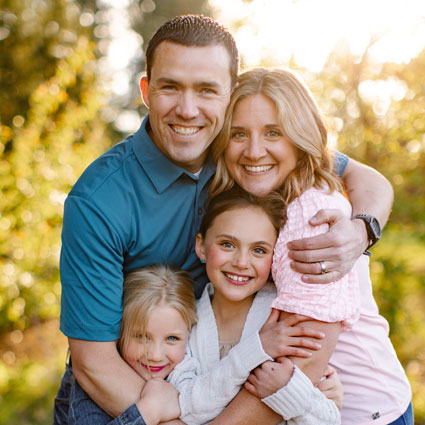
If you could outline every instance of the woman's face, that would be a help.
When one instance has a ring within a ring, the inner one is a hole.
[[[291,171],[297,166],[297,149],[283,134],[278,118],[276,106],[268,97],[260,94],[255,94],[242,99],[236,104],[233,114],[230,139],[224,154],[225,164],[230,174],[239,185],[249,192],[259,196],[265,195],[271,191],[280,188]]]

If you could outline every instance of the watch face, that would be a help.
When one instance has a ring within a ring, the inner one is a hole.
[[[370,220],[370,224],[374,234],[375,234],[376,238],[380,238],[381,236],[381,231],[380,226],[378,222],[375,218],[372,218],[371,222]]]

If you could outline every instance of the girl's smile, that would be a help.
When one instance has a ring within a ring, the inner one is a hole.
[[[149,370],[153,373],[157,373],[161,371],[168,366],[167,364],[162,366],[157,366],[149,365],[149,366],[143,363],[141,363],[143,367],[144,367],[148,370]]]
[[[251,278],[252,277],[228,273],[224,272],[225,275],[228,279],[230,283],[237,285],[243,285],[249,282]]]

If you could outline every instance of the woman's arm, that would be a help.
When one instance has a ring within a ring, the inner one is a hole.
[[[287,245],[290,251],[289,256],[293,260],[292,267],[298,272],[303,274],[303,280],[308,283],[329,283],[346,274],[353,266],[355,262],[368,246],[368,238],[364,223],[360,220],[352,220],[337,210],[329,209],[323,209],[310,219],[310,224],[314,226],[329,222],[329,231],[322,235],[292,241]],[[366,213],[377,217],[382,229],[385,225],[391,211],[393,200],[393,190],[389,181],[381,174],[372,168],[350,159],[342,178],[351,204],[353,209],[352,216],[361,213]],[[324,261],[328,266],[328,273],[322,275],[319,261]]]
[[[312,356],[304,358],[291,356],[289,357],[293,362],[311,381],[314,386],[318,385],[321,379],[325,374],[329,360],[334,350],[341,328],[340,322],[334,323],[323,322],[311,319],[305,322],[305,326],[323,333],[325,336],[321,341],[321,350],[309,350]],[[281,312],[281,321],[294,315],[293,313]]]
[[[291,268],[287,244],[288,240],[320,235],[327,232],[328,225],[312,226],[308,222],[310,216],[320,209],[327,208],[338,209],[348,217],[352,211],[346,199],[340,193],[329,193],[324,189],[311,188],[289,204],[287,208],[287,221],[280,233],[274,249],[274,253],[272,269],[274,281],[277,288],[277,296],[271,306],[282,311],[281,320],[295,313],[310,317],[311,321],[304,323],[309,327],[321,331],[326,335],[322,343],[321,351],[311,353],[311,357],[302,359],[298,358],[292,359],[296,364],[311,380],[313,385],[317,385],[325,373],[329,359],[333,352],[342,326],[349,327],[358,319],[359,311],[359,292],[357,274],[353,271],[327,285],[309,285],[303,282],[302,275]]]

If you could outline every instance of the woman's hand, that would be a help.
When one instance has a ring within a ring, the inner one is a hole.
[[[179,418],[180,414],[179,398],[179,394],[172,384],[160,379],[152,379],[147,381],[142,391],[140,399],[137,403],[137,406],[143,417],[147,425],[156,425],[161,422],[169,421],[173,419]]]
[[[325,373],[324,378],[318,385],[318,389],[329,399],[334,401],[338,409],[341,411],[342,407],[343,399],[343,387],[338,375],[336,371],[333,367],[328,365],[327,369]]]
[[[323,339],[325,335],[322,332],[314,330],[308,327],[294,326],[300,323],[312,319],[301,315],[291,315],[283,320],[279,321],[280,310],[272,309],[270,316],[259,332],[260,339],[264,350],[268,355],[274,359],[285,356],[291,356],[308,358],[312,354],[301,347],[313,350],[319,350],[322,345],[303,337],[310,337],[316,339]]]
[[[248,378],[247,382],[245,384],[245,389],[257,397],[262,399],[274,393],[286,385],[291,378],[294,370],[294,365],[292,361],[285,357],[281,357],[275,362],[267,361],[252,371]]]

